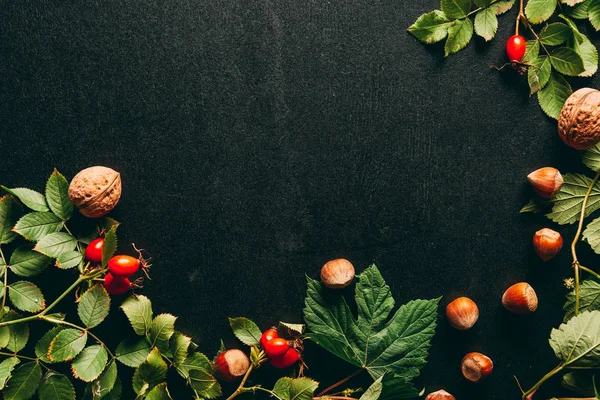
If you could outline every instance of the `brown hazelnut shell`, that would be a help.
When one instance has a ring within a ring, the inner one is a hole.
[[[450,324],[455,328],[461,330],[467,330],[474,326],[478,319],[479,315],[479,311],[476,303],[467,297],[459,297],[447,305],[446,310],[446,316]]]
[[[468,354],[462,359],[461,366],[461,371],[464,377],[468,380],[475,383],[479,382],[491,374],[493,367],[493,363],[491,359],[482,353],[473,352]]]
[[[561,234],[551,229],[547,228],[542,229],[537,231],[533,238],[533,243],[534,249],[540,258],[544,261],[548,261],[559,253],[563,245],[563,240]]]
[[[455,400],[455,397],[446,391],[444,390],[440,390],[435,392],[430,393],[426,396],[424,400]]]
[[[509,311],[516,314],[528,314],[535,311],[538,305],[538,298],[533,288],[527,282],[520,282],[513,285],[506,290],[502,298],[502,305]]]
[[[355,269],[351,262],[342,258],[328,261],[322,268],[320,274],[321,280],[326,287],[333,289],[341,289],[350,285],[355,275]]]

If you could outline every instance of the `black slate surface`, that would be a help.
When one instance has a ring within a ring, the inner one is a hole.
[[[525,79],[511,72],[497,73],[487,66],[504,63],[504,39],[512,34],[515,11],[500,18],[499,39],[487,44],[477,39],[459,54],[444,60],[442,46],[423,46],[405,31],[418,16],[437,7],[437,1],[374,0],[308,1],[114,1],[3,1],[0,16],[0,182],[8,186],[27,186],[41,190],[54,166],[70,178],[83,167],[105,164],[121,172],[125,191],[114,216],[121,221],[120,243],[134,242],[152,255],[154,267],[143,293],[152,298],[155,311],[178,314],[177,328],[192,336],[206,354],[213,356],[221,338],[235,345],[226,317],[244,315],[266,327],[278,320],[300,322],[306,274],[317,277],[320,266],[329,259],[346,256],[360,269],[376,262],[389,283],[398,304],[420,297],[444,296],[442,305],[463,294],[480,304],[481,319],[471,332],[454,332],[441,316],[430,359],[421,381],[428,391],[445,387],[459,399],[514,399],[520,397],[513,374],[527,387],[557,364],[547,340],[551,328],[560,324],[564,292],[561,279],[570,274],[568,252],[545,264],[538,260],[529,243],[534,232],[548,222],[517,213],[531,195],[524,176],[540,166],[553,165],[570,172],[579,168],[576,153],[559,142],[555,122],[542,114],[535,98],[529,98]],[[504,312],[499,301],[506,286],[523,279],[533,284],[541,301],[537,313],[524,318]],[[461,379],[458,365],[464,353],[475,350],[488,354],[495,361],[495,373],[482,385],[469,385]],[[311,375],[329,385],[352,370],[310,345],[306,354]],[[130,331],[117,311],[100,331],[115,341]],[[539,394],[541,399],[562,393],[555,379]],[[47,274],[59,286],[72,279],[67,272]],[[176,400],[188,398],[189,392],[173,383]],[[596,79],[576,81],[576,86],[599,86]],[[566,238],[572,237],[573,229],[560,228]]]

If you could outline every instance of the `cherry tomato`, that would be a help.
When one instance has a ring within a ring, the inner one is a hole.
[[[128,291],[131,287],[131,283],[129,279],[116,276],[114,276],[110,273],[107,273],[104,279],[104,286],[109,294],[114,295],[122,294]]]
[[[519,62],[521,61],[526,51],[526,41],[524,37],[519,35],[512,35],[508,40],[506,44],[506,51],[509,59],[512,63],[514,61]]]
[[[126,255],[118,255],[111,258],[108,262],[108,268],[111,273],[115,276],[128,277],[132,275],[137,272],[140,266],[140,261],[133,257]]]
[[[271,340],[279,337],[277,330],[273,328],[266,330],[262,335],[260,339],[261,348],[266,349],[267,343]]]
[[[286,339],[280,338],[276,338],[269,340],[263,348],[267,354],[271,358],[275,358],[283,356],[287,352],[290,347],[289,343]]]
[[[300,354],[297,350],[293,348],[289,348],[285,354],[281,357],[271,358],[270,361],[273,366],[277,368],[285,368],[289,367],[293,365],[300,360]]]
[[[85,250],[85,258],[91,262],[100,263],[102,260],[102,251],[104,240],[104,238],[98,238],[89,243]]]

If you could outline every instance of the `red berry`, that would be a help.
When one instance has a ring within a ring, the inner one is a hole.
[[[278,338],[279,336],[277,331],[274,327],[270,329],[266,330],[262,335],[260,339],[260,343],[262,348],[266,350],[267,343],[273,339]]]
[[[104,240],[104,238],[98,238],[89,243],[85,250],[85,258],[91,262],[100,263],[102,260],[102,251]]]
[[[515,61],[516,62],[520,62],[522,59],[526,51],[526,41],[524,37],[519,35],[512,35],[508,40],[506,44],[506,50],[508,57],[511,62]]]
[[[271,358],[270,361],[273,366],[277,368],[285,368],[289,367],[293,365],[300,360],[300,354],[297,350],[293,348],[289,348],[285,354],[281,357]]]
[[[128,277],[132,275],[137,272],[140,266],[140,261],[133,257],[126,255],[118,255],[111,258],[108,262],[108,268],[111,273],[116,276],[124,277]]]
[[[251,363],[245,353],[237,349],[232,349],[220,353],[215,360],[214,365],[214,374],[220,379],[224,381],[231,382],[245,375]]]
[[[287,352],[290,347],[289,343],[286,339],[280,338],[274,338],[267,342],[263,348],[267,354],[271,358],[275,358],[283,356]]]
[[[131,283],[129,279],[116,276],[114,276],[110,273],[107,273],[104,279],[104,286],[109,294],[113,295],[117,295],[122,294],[128,291],[131,287]]]

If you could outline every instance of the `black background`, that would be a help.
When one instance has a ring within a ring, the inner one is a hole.
[[[41,191],[54,166],[68,177],[91,165],[107,165],[121,172],[125,191],[113,216],[121,221],[120,244],[135,242],[152,256],[154,267],[143,292],[153,300],[154,311],[178,314],[177,328],[192,336],[204,353],[213,356],[221,338],[235,346],[226,317],[245,315],[265,328],[279,320],[301,322],[306,273],[316,278],[323,262],[336,257],[349,258],[359,270],[376,262],[391,287],[397,303],[443,295],[442,306],[464,294],[478,302],[482,316],[470,332],[453,331],[442,316],[422,383],[428,391],[444,387],[461,399],[512,399],[520,397],[513,375],[528,387],[557,363],[547,341],[551,327],[560,324],[565,291],[560,280],[570,274],[568,251],[546,264],[538,260],[530,245],[532,234],[548,221],[517,213],[531,195],[524,177],[535,168],[553,164],[565,172],[578,170],[577,153],[562,145],[556,133],[556,122],[544,116],[535,98],[529,98],[526,80],[513,72],[495,72],[487,66],[504,63],[504,39],[512,34],[516,9],[501,18],[497,39],[488,44],[477,38],[460,54],[443,59],[443,45],[424,46],[405,31],[418,16],[439,6],[437,1],[375,0],[315,1],[218,1],[36,1],[2,2],[0,30],[0,179],[8,187],[27,186]],[[537,313],[524,317],[512,316],[501,308],[500,297],[509,284],[529,280],[541,298]],[[473,386],[462,381],[458,367],[463,354],[477,349],[495,360],[495,373],[484,383]],[[306,349],[310,375],[328,385],[352,370],[311,345]],[[114,343],[130,331],[118,310],[100,331]],[[72,280],[69,272],[53,272],[47,276],[58,287]],[[545,398],[562,393],[557,378],[538,397]],[[172,379],[176,399],[190,397]],[[575,81],[576,86],[597,86],[597,79]],[[567,243],[574,229],[560,228]]]

